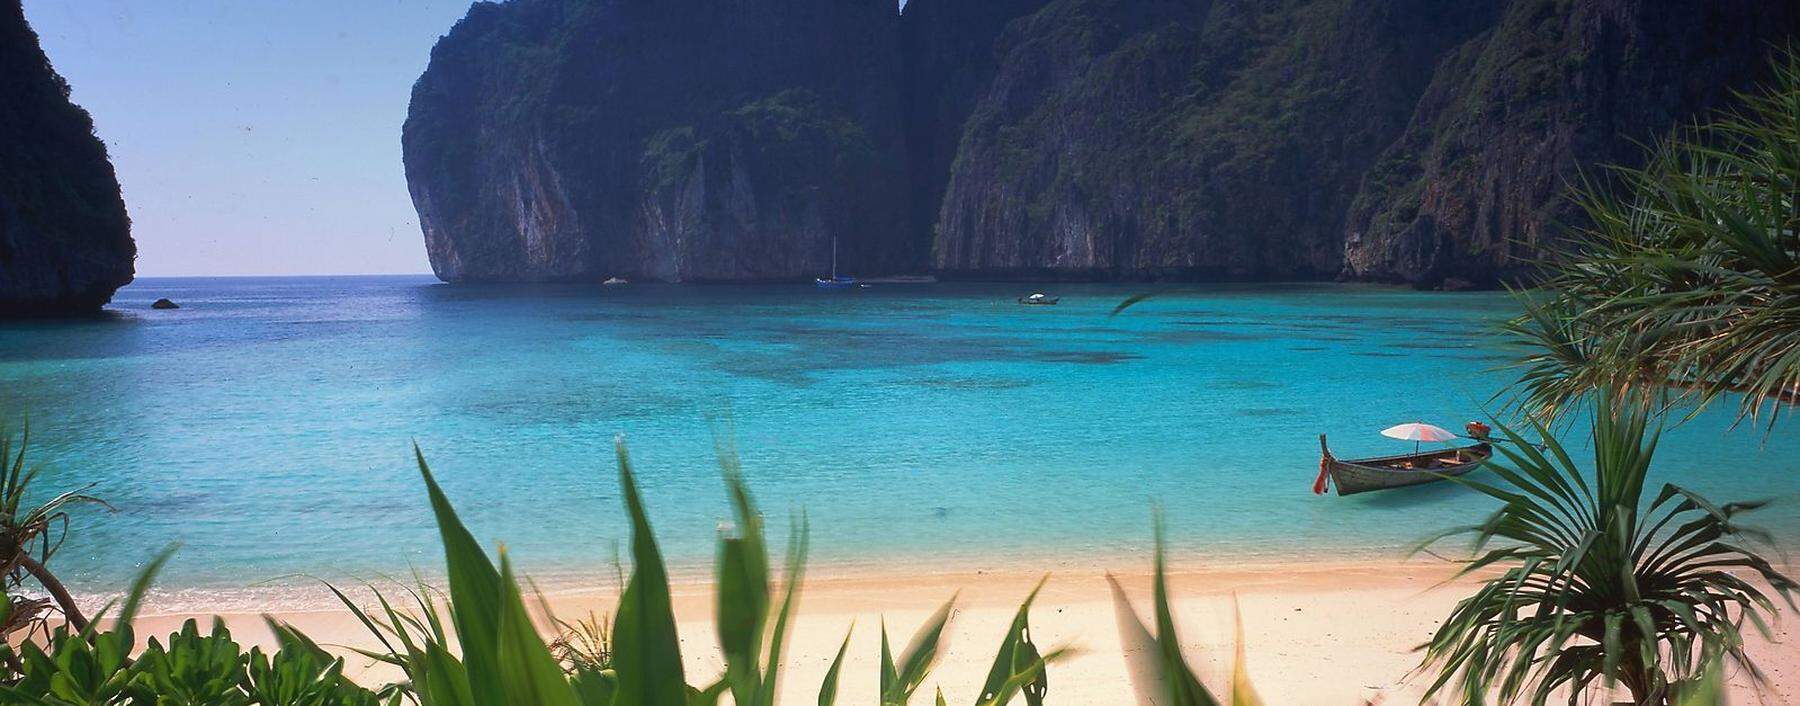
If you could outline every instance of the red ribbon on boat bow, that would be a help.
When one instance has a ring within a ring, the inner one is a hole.
[[[1312,486],[1312,492],[1316,495],[1324,495],[1327,491],[1327,482],[1331,459],[1329,456],[1322,456],[1320,463],[1320,471]]]

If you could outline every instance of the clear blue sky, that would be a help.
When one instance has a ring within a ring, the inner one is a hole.
[[[139,250],[139,276],[250,274],[407,273],[430,271],[401,167],[399,140],[411,86],[427,63],[430,47],[466,12],[469,0],[24,0],[25,11],[55,66],[73,86],[73,99],[92,114],[119,176]]]

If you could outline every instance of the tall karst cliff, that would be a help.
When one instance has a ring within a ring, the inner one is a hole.
[[[119,186],[102,142],[94,136],[91,116],[69,100],[69,87],[52,67],[25,18],[20,0],[0,0],[0,316],[81,313],[96,311],[133,278],[135,251]]]
[[[1800,36],[1800,3],[1757,0],[1512,0],[1493,26],[1443,60],[1405,130],[1364,178],[1346,223],[1345,274],[1352,278],[1431,284],[1450,277],[1485,284],[1525,269],[1540,244],[1580,217],[1564,194],[1571,182],[1605,173],[1598,165],[1640,163],[1645,144],[1730,103],[1734,92],[1764,79],[1771,54]]]
[[[979,98],[985,95],[999,67],[996,42],[1010,22],[1040,10],[1050,0],[912,0],[906,4],[902,22],[902,45],[904,68],[903,95],[912,187],[911,203],[921,235],[929,233],[960,146],[963,129]]]
[[[923,266],[908,201],[901,113],[897,18],[890,0],[709,1],[515,0],[503,4],[479,3],[435,47],[428,69],[415,86],[403,140],[407,176],[435,271],[444,280],[584,280],[616,276],[673,281],[788,279],[817,274],[829,269],[833,239],[839,239],[844,265],[859,272],[901,271]]]
[[[949,273],[1139,277],[1318,278],[1336,275],[1341,259],[1343,218],[1362,172],[1402,130],[1440,55],[1476,34],[1494,13],[1495,0],[1327,0],[1312,2],[1206,2],[1202,0],[1062,0],[1010,26],[999,41],[1001,67],[967,124],[941,209],[934,251],[934,266]]]
[[[842,241],[847,269],[861,273],[931,270],[950,277],[1368,279],[1434,286],[1457,280],[1494,285],[1572,214],[1559,196],[1576,170],[1637,159],[1638,144],[1718,106],[1762,75],[1770,51],[1800,34],[1800,11],[1792,4],[1726,0],[910,0],[900,14],[885,0],[737,0],[730,3],[518,0],[477,6],[439,45],[417,86],[405,136],[408,174],[434,265],[445,279],[597,279],[617,275],[673,280],[791,279],[820,272],[834,237]]]

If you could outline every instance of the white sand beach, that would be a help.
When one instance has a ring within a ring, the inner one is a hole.
[[[1169,576],[1184,650],[1210,686],[1223,685],[1231,667],[1234,599],[1242,614],[1248,670],[1256,688],[1269,704],[1418,703],[1429,680],[1409,673],[1419,660],[1414,650],[1470,589],[1469,581],[1439,586],[1451,573],[1445,564],[1424,562],[1304,565],[1242,568],[1207,566],[1175,561]],[[847,629],[856,625],[842,676],[839,704],[872,704],[877,682],[880,625],[885,620],[896,649],[945,598],[958,593],[958,608],[947,632],[947,647],[916,701],[928,704],[932,690],[941,687],[949,703],[972,703],[1015,608],[1042,574],[1012,567],[923,575],[834,572],[823,566],[807,579],[780,683],[784,704],[816,703],[818,686]],[[1035,641],[1042,647],[1073,645],[1079,652],[1051,667],[1048,704],[1102,706],[1135,704],[1120,648],[1113,603],[1101,569],[1062,570],[1050,577],[1031,614]],[[709,584],[673,586],[690,684],[708,682],[722,670],[711,619],[713,594]],[[1789,703],[1800,696],[1800,651],[1791,647],[1794,617],[1784,613],[1774,644],[1757,639],[1750,650],[1771,681],[1772,690],[1758,697],[1742,673],[1732,675],[1734,704]],[[346,610],[276,613],[326,644],[368,646],[372,641]],[[558,595],[549,600],[558,617],[566,619],[611,607],[605,595]],[[239,613],[223,616],[241,641],[268,640],[260,615]],[[1148,610],[1150,578],[1148,568],[1116,575],[1144,614]],[[187,615],[144,616],[141,629],[153,634],[174,630]],[[393,675],[358,661],[352,672],[369,684]]]

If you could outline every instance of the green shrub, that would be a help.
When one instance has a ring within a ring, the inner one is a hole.
[[[9,645],[0,645],[0,659],[11,672],[0,686],[0,706],[382,706],[397,706],[401,695],[395,689],[384,690],[385,697],[354,684],[342,675],[344,660],[332,656],[296,630],[271,620],[269,624],[282,648],[271,656],[256,648],[246,654],[216,618],[209,633],[202,635],[192,619],[162,642],[154,638],[134,657],[136,642],[131,623],[153,578],[172,552],[166,552],[151,563],[131,587],[110,630],[98,629],[99,619],[81,631],[66,623],[51,630],[43,646],[27,639],[15,650]]]

